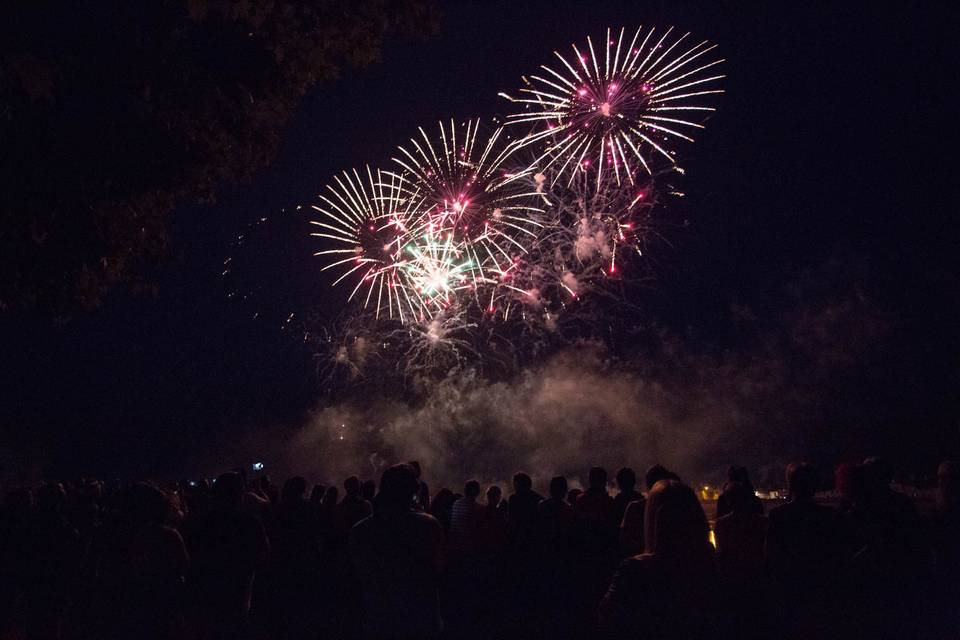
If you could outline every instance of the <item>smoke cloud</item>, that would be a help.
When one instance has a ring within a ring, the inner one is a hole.
[[[883,316],[861,296],[853,294],[782,316],[775,328],[759,331],[752,347],[732,352],[717,351],[654,328],[645,333],[646,347],[627,358],[615,357],[601,344],[588,342],[566,347],[538,366],[527,368],[508,380],[490,381],[470,371],[455,371],[442,380],[430,383],[415,401],[369,393],[331,407],[316,407],[302,426],[247,443],[271,459],[279,476],[296,472],[320,481],[335,482],[353,473],[376,479],[385,465],[418,459],[433,490],[443,486],[458,488],[467,478],[506,484],[515,470],[527,471],[541,487],[553,474],[584,482],[590,465],[604,465],[612,475],[620,466],[631,466],[641,472],[653,463],[662,463],[692,482],[719,482],[729,463],[750,464],[761,483],[779,483],[784,463],[792,457],[808,455],[811,447],[835,446],[824,426],[843,417],[825,399],[839,377],[887,331]],[[738,322],[758,322],[740,307],[733,314]],[[843,339],[856,326],[857,341]]]
[[[220,470],[227,464],[263,460],[276,480],[300,473],[312,481],[338,483],[351,474],[377,479],[386,465],[418,459],[433,492],[442,486],[459,489],[467,479],[507,484],[515,471],[527,471],[541,490],[555,474],[583,484],[590,466],[603,465],[611,475],[621,466],[631,466],[640,474],[656,462],[668,466],[690,483],[720,483],[729,464],[747,464],[759,485],[780,486],[785,463],[796,458],[825,463],[875,453],[883,429],[897,409],[897,389],[903,386],[894,344],[900,327],[864,288],[863,270],[834,260],[801,276],[785,289],[780,309],[761,311],[732,303],[727,318],[712,321],[730,328],[725,345],[667,329],[654,323],[620,324],[615,343],[583,341],[543,351],[549,354],[509,375],[501,371],[492,379],[466,366],[444,363],[455,368],[446,374],[416,377],[403,392],[390,380],[377,378],[361,365],[341,399],[320,401],[298,424],[265,426],[236,439],[205,469]],[[389,366],[378,375],[390,376]]]

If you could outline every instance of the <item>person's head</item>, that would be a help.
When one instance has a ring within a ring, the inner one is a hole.
[[[704,552],[709,552],[709,525],[701,505],[692,489],[676,480],[660,480],[652,487],[647,499],[645,511],[645,538],[646,552],[658,556],[673,558],[683,561],[699,559]]]
[[[430,502],[430,513],[435,516],[443,520],[449,516],[453,505],[457,498],[457,495],[449,489],[444,487],[439,490]]]
[[[413,460],[406,463],[413,471],[417,480],[420,480],[422,475],[422,469],[420,464],[418,460]]]
[[[332,485],[326,489],[322,501],[322,505],[326,507],[332,507],[336,505],[338,500],[339,494],[337,486]]]
[[[304,477],[296,476],[286,480],[283,486],[281,496],[281,500],[286,501],[298,501],[304,498],[306,491],[307,483]]]
[[[532,486],[532,480],[530,476],[523,472],[518,472],[513,477],[513,482],[515,493],[522,493],[531,490]]]
[[[551,479],[549,487],[550,497],[556,500],[564,500],[566,497],[568,489],[568,484],[567,479],[563,476],[556,476]]]
[[[311,491],[310,500],[311,504],[319,504],[322,502],[324,494],[326,487],[322,484],[319,483],[314,485]]]
[[[501,488],[497,485],[492,485],[487,489],[486,496],[487,500],[487,504],[492,507],[496,507],[500,502],[502,498],[502,492]]]
[[[474,501],[479,497],[481,491],[479,482],[475,480],[470,480],[464,484],[464,496],[467,500]]]
[[[938,500],[942,506],[953,506],[960,503],[960,463],[953,461],[944,461],[938,467],[937,473],[938,487]]]
[[[616,473],[616,481],[620,492],[626,492],[633,491],[636,485],[636,475],[633,469],[628,467],[623,467]]]
[[[415,470],[408,464],[399,464],[387,468],[381,476],[378,506],[387,509],[407,509],[412,508],[413,499],[419,489]]]
[[[754,506],[755,496],[753,491],[741,482],[727,482],[722,493],[726,498],[730,506],[730,511],[735,514],[750,513],[754,512]]]
[[[749,473],[746,467],[737,465],[731,465],[728,469],[727,477],[729,482],[735,482],[741,484],[749,490],[754,489],[750,478]]]
[[[345,479],[343,486],[346,496],[355,496],[359,494],[361,486],[358,476],[351,476]]]
[[[786,485],[791,498],[796,501],[809,501],[813,499],[816,489],[816,474],[814,468],[810,465],[804,462],[791,462],[786,469]]]
[[[606,469],[598,466],[599,467],[592,467],[589,471],[588,477],[590,488],[594,490],[601,490],[606,491],[606,488],[608,476]]]
[[[681,481],[678,475],[670,471],[660,464],[656,464],[649,469],[645,475],[645,484],[650,491],[658,481],[666,479],[670,480]]]
[[[244,488],[243,478],[237,472],[229,472],[220,475],[215,481],[213,487],[213,498],[220,507],[225,508],[239,508],[242,503]]]
[[[431,505],[430,490],[428,484],[421,480],[418,485],[418,489],[416,499],[416,507],[420,510],[425,511],[429,511]]]

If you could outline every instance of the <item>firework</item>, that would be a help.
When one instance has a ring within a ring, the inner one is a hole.
[[[604,46],[598,50],[589,36],[585,52],[574,45],[572,58],[555,52],[559,65],[541,67],[543,74],[529,76],[518,97],[499,94],[525,109],[507,116],[507,124],[533,124],[531,132],[514,143],[514,147],[537,146],[540,155],[534,163],[542,172],[552,168],[553,183],[566,174],[571,182],[578,173],[593,173],[599,191],[606,171],[612,173],[616,184],[626,183],[633,185],[639,170],[652,174],[657,160],[675,163],[675,153],[670,146],[677,140],[692,141],[691,132],[704,126],[695,117],[715,110],[701,101],[723,91],[715,86],[724,76],[714,72],[723,59],[710,59],[715,46],[703,41],[691,46],[687,33],[675,39],[670,28],[660,35],[652,28],[645,32],[641,27],[630,39],[623,28],[615,38],[608,28]]]
[[[638,29],[631,37],[624,29],[608,32],[603,47],[587,37],[586,49],[573,46],[573,57],[556,54],[559,63],[525,79],[517,97],[501,94],[523,110],[507,116],[505,127],[484,129],[479,120],[441,122],[433,135],[423,128],[394,156],[395,171],[349,171],[335,177],[315,206],[314,235],[325,244],[315,253],[349,290],[348,300],[361,299],[360,309],[343,313],[338,331],[308,331],[320,352],[322,376],[331,381],[377,380],[392,372],[407,380],[462,369],[466,361],[508,369],[525,353],[534,356],[556,342],[594,339],[601,331],[613,333],[618,311],[629,305],[627,288],[644,277],[642,254],[651,231],[652,210],[672,191],[666,174],[683,171],[676,163],[675,142],[688,141],[713,109],[708,99],[721,92],[714,45],[672,32]],[[513,141],[507,130],[519,131],[529,130]]]
[[[463,366],[469,356],[477,356],[478,352],[473,346],[472,341],[477,324],[469,319],[467,310],[462,308],[450,308],[422,322],[408,325],[388,333],[388,338],[406,346],[402,357],[397,361],[398,372],[408,379],[434,372],[448,372]]]
[[[326,186],[327,193],[318,195],[319,203],[311,206],[321,216],[309,223],[317,228],[311,235],[322,239],[326,246],[313,254],[329,260],[321,271],[336,269],[342,271],[333,284],[354,279],[348,301],[361,294],[364,307],[373,306],[378,317],[382,309],[391,317],[397,316],[403,319],[406,314],[416,315],[422,312],[421,300],[409,291],[409,283],[404,276],[409,260],[404,250],[427,222],[429,215],[421,198],[401,188],[402,179],[394,174],[371,170],[368,165],[364,177],[356,170],[334,177],[333,183]]]
[[[407,191],[424,201],[430,210],[430,221],[437,233],[449,238],[466,256],[473,288],[495,281],[504,266],[509,264],[513,255],[526,251],[529,244],[536,236],[537,219],[543,210],[537,206],[537,193],[527,188],[523,178],[529,174],[529,170],[514,171],[506,165],[512,148],[505,141],[502,126],[485,138],[480,132],[480,122],[478,118],[458,125],[452,120],[448,125],[439,123],[439,138],[431,138],[423,128],[419,128],[420,138],[412,138],[408,146],[399,146],[400,156],[393,159],[406,173],[400,177]]]
[[[430,222],[420,235],[412,238],[404,247],[405,258],[401,271],[410,288],[418,297],[420,304],[419,321],[431,317],[437,312],[451,306],[458,291],[473,288],[475,280],[473,274],[476,270],[475,253],[468,250],[463,242],[454,244],[454,235],[452,231],[438,229],[436,223]]]
[[[547,214],[539,236],[528,252],[514,262],[511,269],[498,288],[491,305],[506,321],[512,313],[520,313],[552,324],[559,314],[573,305],[579,304],[584,295],[593,292],[606,292],[622,282],[624,267],[640,259],[647,238],[651,213],[657,201],[658,194],[651,179],[642,187],[628,189],[607,184],[597,191],[583,173],[568,186],[558,185],[543,191]],[[629,278],[635,279],[637,274],[634,268]],[[604,181],[613,181],[609,175]]]

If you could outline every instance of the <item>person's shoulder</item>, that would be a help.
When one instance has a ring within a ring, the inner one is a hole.
[[[154,529],[154,534],[158,537],[162,539],[175,542],[178,541],[182,541],[182,535],[176,528],[168,525],[157,525]]]
[[[440,522],[432,515],[419,511],[411,510],[405,513],[405,517],[410,521],[418,523],[420,526],[433,528],[434,527],[441,527]]]
[[[377,518],[376,514],[374,514],[361,519],[350,528],[350,535],[362,535],[367,531],[377,526]]]
[[[622,576],[636,576],[656,572],[659,568],[660,564],[653,554],[645,553],[628,557],[621,560],[617,571]]]

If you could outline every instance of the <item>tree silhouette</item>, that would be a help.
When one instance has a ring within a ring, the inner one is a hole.
[[[290,0],[284,1],[168,0],[140,4],[114,0],[73,3],[41,1],[8,5],[0,22],[0,234],[0,310],[34,308],[55,317],[98,306],[106,292],[120,284],[139,289],[151,287],[150,271],[165,256],[167,215],[179,201],[212,199],[220,185],[244,180],[271,161],[277,150],[282,131],[307,89],[348,69],[376,61],[384,38],[391,33],[428,33],[436,25],[432,0]]]

